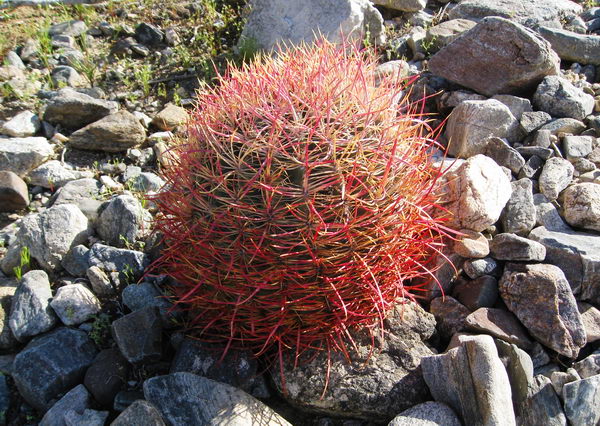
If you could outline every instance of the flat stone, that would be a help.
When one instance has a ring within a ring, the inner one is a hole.
[[[539,188],[541,193],[546,196],[549,201],[553,201],[557,199],[559,195],[571,182],[574,171],[573,165],[567,160],[557,157],[553,157],[546,161],[541,173],[539,180]]]
[[[68,182],[58,189],[51,200],[53,206],[64,204],[76,204],[83,212],[87,204],[91,202],[97,207],[101,204],[99,200],[101,192],[101,185],[98,180],[91,178],[84,178]],[[95,217],[97,217],[97,213],[94,212],[93,218],[86,214],[87,219],[91,222],[95,221]]]
[[[185,109],[174,104],[168,103],[152,120],[151,124],[163,131],[172,131],[177,127],[188,122],[189,116]]]
[[[92,362],[97,352],[95,345],[83,331],[61,327],[48,334],[33,339],[15,358],[13,378],[20,393],[28,404],[41,411],[46,411],[51,407],[53,399],[82,382],[85,371]]]
[[[546,112],[555,117],[563,117],[581,120],[592,113],[594,106],[594,97],[585,93],[581,90],[565,79],[554,75],[546,76],[538,86],[533,97],[533,102],[536,108]]]
[[[90,394],[83,385],[79,384],[68,392],[49,409],[44,416],[39,424],[41,426],[61,426],[65,425],[65,417],[68,412],[72,411],[81,413],[90,406],[91,402]]]
[[[41,121],[37,115],[29,111],[23,111],[10,119],[0,126],[0,134],[7,135],[13,137],[26,137],[33,136],[41,129]]]
[[[563,139],[563,148],[567,158],[570,161],[580,158],[585,157],[592,152],[593,148],[593,143],[595,139],[591,136],[565,136]]]
[[[29,205],[29,195],[27,185],[18,175],[11,171],[0,171],[0,212],[10,212],[23,209]]]
[[[78,325],[88,320],[101,311],[101,306],[100,302],[92,292],[82,284],[71,284],[58,288],[50,304],[58,316],[65,325],[70,326]]]
[[[46,108],[44,115],[44,119],[53,124],[59,124],[68,129],[78,129],[98,120],[108,115],[117,111],[118,105],[116,102],[101,100],[76,91],[70,88],[63,88],[57,92],[57,95],[51,99]]]
[[[516,261],[544,261],[546,254],[546,247],[537,241],[532,240],[509,233],[502,233],[494,236],[490,245],[490,251],[493,257],[499,260]]]
[[[148,23],[142,22],[136,27],[135,32],[135,37],[138,42],[144,44],[148,46],[156,46],[161,44],[164,38],[164,33],[157,27]]]
[[[88,29],[87,25],[83,21],[79,20],[72,20],[52,25],[49,29],[47,33],[51,36],[61,35],[66,36],[79,36],[85,33]]]
[[[18,287],[17,288],[13,297],[9,319],[9,326],[17,340],[21,342],[27,341],[31,337],[45,332],[52,329],[56,325],[57,321],[56,315],[49,305],[52,298],[52,293],[47,274],[43,271],[35,270],[24,274]]]
[[[456,299],[470,310],[473,311],[483,307],[493,307],[498,297],[498,287],[496,278],[489,275],[484,275],[472,280],[460,279],[454,286],[452,294]]]
[[[465,229],[459,231],[462,235],[457,236],[457,238],[454,243],[454,252],[465,258],[481,258],[486,257],[489,253],[489,243],[486,237],[481,233]]]
[[[324,3],[318,0],[311,0],[298,3],[290,3],[285,0],[260,0],[255,2],[242,32],[241,40],[254,39],[259,47],[267,51],[277,48],[278,43],[285,43],[289,46],[314,40],[319,32],[331,42],[338,43],[349,37],[362,40],[366,37],[377,44],[381,44],[385,39],[383,19],[380,14],[368,0],[343,0],[335,3]]]
[[[80,149],[101,151],[108,152],[122,152],[128,149],[139,145],[143,143],[146,137],[146,131],[135,116],[127,111],[123,110],[109,115],[82,128],[73,133],[69,139],[69,143],[72,147]]]
[[[563,205],[564,217],[567,222],[572,226],[596,231],[600,231],[600,184],[592,183],[580,183],[569,186],[564,192]]]
[[[585,131],[587,127],[579,120],[572,118],[559,118],[551,121],[545,124],[538,129],[541,130],[548,130],[553,135],[557,135],[560,133],[568,133],[572,134],[577,135]]]
[[[596,350],[595,352],[580,361],[573,364],[573,367],[577,372],[580,378],[587,378],[595,376],[600,375],[600,350]]]
[[[159,411],[154,405],[144,400],[137,400],[130,405],[112,422],[110,426],[166,426]]]
[[[467,31],[473,28],[476,24],[474,21],[463,19],[454,19],[439,23],[439,24],[431,26],[427,29],[425,41],[432,44],[432,48],[435,52],[448,45],[462,34]]]
[[[261,402],[237,388],[189,373],[181,372],[168,375],[150,378],[144,382],[144,397],[151,403],[156,406],[168,424],[175,425],[206,424],[259,424],[267,426],[282,425],[290,425],[287,421]]]
[[[47,160],[47,159],[55,153],[52,147],[44,137],[28,137],[24,138],[0,138],[0,170],[13,172],[21,177],[26,176],[28,172],[35,168]]]
[[[68,164],[64,164],[57,160],[50,160],[39,166],[33,170],[28,174],[30,184],[34,186],[40,186],[54,190],[66,184],[67,182],[84,178],[93,178],[93,172],[81,172],[73,169],[73,167]]]
[[[510,263],[505,266],[504,273],[499,283],[500,294],[508,309],[512,311],[535,339],[566,357],[575,358],[582,347],[586,344],[584,327],[574,297],[563,272],[557,266],[545,264],[520,264]]]
[[[118,392],[126,384],[129,367],[127,360],[121,354],[118,348],[110,348],[100,351],[86,372],[83,383],[98,403],[105,407],[112,407],[115,396]]]
[[[148,307],[128,314],[114,321],[112,325],[112,335],[123,356],[131,363],[145,363],[159,360],[162,355],[162,328],[161,321],[158,311],[155,307]]]
[[[110,201],[99,217],[96,225],[96,229],[100,237],[109,245],[117,247],[123,247],[133,244],[144,236],[150,230],[152,217],[142,206],[138,199],[130,195],[120,195],[110,200]]]
[[[528,158],[535,155],[539,157],[543,160],[546,160],[550,158],[554,155],[554,151],[549,148],[537,145],[532,146],[526,146],[518,147],[517,150],[524,158]],[[550,146],[550,131],[543,131],[547,132],[548,142],[547,146]],[[537,138],[534,143],[538,142]],[[536,132],[536,135],[540,133]]]
[[[542,375],[537,375],[534,379],[533,385],[530,387],[528,398],[518,406],[520,424],[524,426],[550,425],[553,426],[567,426],[566,418],[562,408],[562,404],[554,390],[550,380],[546,377]]]
[[[377,5],[383,6],[390,9],[397,10],[405,12],[416,12],[425,9],[428,0],[374,0],[373,3]]]
[[[482,259],[466,260],[463,265],[463,269],[466,275],[472,279],[478,278],[484,275],[492,275],[496,274],[499,276],[501,269],[498,264],[492,257],[487,257]]]
[[[124,249],[120,249],[97,243],[91,247],[89,254],[89,262],[90,266],[97,266],[107,272],[117,272],[121,273],[121,279],[134,281],[140,278],[146,268],[150,264],[150,260],[146,254],[138,251]],[[127,271],[132,276],[126,277],[124,271]]]
[[[469,331],[488,334],[499,339],[516,345],[524,349],[528,349],[532,347],[532,343],[523,327],[515,316],[509,312],[501,309],[484,307],[476,310],[465,318],[465,329]]]
[[[513,148],[503,139],[496,137],[492,137],[486,140],[485,147],[483,154],[493,159],[499,165],[507,168],[511,170],[511,172],[517,175],[525,163],[525,160],[517,150]]]
[[[552,117],[548,113],[541,111],[535,111],[533,112],[524,112],[520,119],[520,124],[522,129],[525,134],[529,134],[537,130],[545,124],[552,120]]]
[[[578,309],[581,315],[582,321],[585,329],[587,342],[590,343],[600,340],[600,310],[599,310],[590,304],[583,302],[578,302]]]
[[[536,86],[545,76],[559,74],[559,58],[552,50],[549,43],[536,34],[521,25],[496,16],[485,18],[481,22],[435,54],[429,61],[429,70],[434,74],[487,96],[498,94],[519,94]]]
[[[576,425],[597,425],[600,421],[600,375],[595,376],[566,384],[563,388],[564,411],[571,424]]]
[[[443,297],[439,297],[432,300],[429,309],[430,313],[434,315],[436,320],[436,328],[439,334],[445,339],[449,340],[452,335],[464,329],[466,317],[471,313],[468,308],[463,305],[451,296],[447,296]]]
[[[552,28],[545,26],[540,26],[537,30],[543,38],[550,42],[552,48],[562,60],[584,64],[600,65],[600,55],[598,52],[600,49],[600,36],[594,35],[580,34],[570,31],[557,28]]]
[[[533,185],[530,179],[525,178],[511,182],[512,194],[503,211],[501,217],[501,222],[503,230],[508,233],[521,234],[528,233],[535,226],[537,218],[536,209],[533,198]]]
[[[452,409],[443,403],[430,401],[419,404],[400,413],[387,425],[390,426],[434,426],[438,425],[453,426],[461,426],[462,424]]]
[[[510,425],[516,425],[511,396],[510,382],[505,369],[498,356],[497,350],[492,338],[488,336],[478,336],[477,338],[465,342],[459,347],[450,350],[444,354],[431,356],[423,358],[421,366],[425,380],[435,400],[447,404],[460,415],[465,424]]]

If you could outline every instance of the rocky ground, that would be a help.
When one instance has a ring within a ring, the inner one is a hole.
[[[341,0],[332,7],[321,1],[256,0],[251,12],[242,1],[157,2],[148,0],[71,5],[17,6],[18,1],[5,3],[0,12],[0,48],[4,61],[0,69],[0,381],[0,424],[89,425],[295,424],[300,425],[600,425],[600,75],[600,9],[593,1],[545,0],[462,0],[457,2],[416,0]],[[341,356],[332,356],[328,391],[321,398],[327,369],[325,355],[280,373],[244,353],[229,353],[222,363],[217,349],[187,338],[182,331],[185,320],[164,297],[169,277],[143,275],[161,247],[151,227],[156,211],[148,197],[161,188],[160,166],[173,139],[183,137],[195,87],[214,83],[215,74],[228,60],[240,63],[282,39],[294,41],[311,38],[316,27],[335,41],[339,26],[381,54],[380,72],[419,75],[412,95],[431,95],[426,106],[438,121],[448,118],[439,141],[447,147],[447,157],[438,159],[446,173],[441,190],[458,236],[438,260],[437,280],[424,300],[399,305],[386,321],[386,338],[371,355],[369,337],[357,335],[356,364],[348,365]],[[280,392],[284,376],[288,393]]]

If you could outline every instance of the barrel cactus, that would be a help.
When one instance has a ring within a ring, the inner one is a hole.
[[[163,172],[168,185],[154,199],[161,213],[156,226],[164,236],[164,252],[155,265],[178,282],[172,289],[174,301],[188,312],[189,332],[208,342],[223,342],[227,348],[247,348],[257,355],[294,351],[297,355],[308,349],[345,350],[351,331],[380,324],[399,298],[416,297],[431,274],[431,254],[440,250],[444,229],[433,188],[440,173],[433,166],[429,151],[436,146],[425,118],[406,100],[406,84],[397,74],[377,75],[375,56],[348,45],[341,47],[322,41],[288,50],[272,57],[262,56],[239,68],[231,67],[214,88],[205,87],[198,92],[198,106],[188,126],[187,139],[171,149],[169,166]]]

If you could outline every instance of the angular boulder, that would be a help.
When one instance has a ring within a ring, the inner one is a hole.
[[[137,118],[130,112],[123,110],[107,116],[80,129],[73,133],[69,139],[69,144],[75,148],[87,150],[94,150],[108,152],[122,152],[128,149],[139,145],[144,142],[146,135],[146,131]]]

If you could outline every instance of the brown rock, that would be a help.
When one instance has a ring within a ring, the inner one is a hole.
[[[498,284],[496,278],[490,275],[483,275],[473,280],[461,279],[455,284],[452,295],[470,310],[473,311],[483,307],[493,307],[497,300],[498,296]]]
[[[502,309],[488,308],[480,308],[468,316],[465,320],[466,329],[472,331],[485,333],[505,341],[516,345],[522,348],[527,349],[531,347],[532,343],[523,327],[514,315]]]
[[[446,296],[444,297],[439,297],[431,301],[430,309],[430,313],[434,315],[437,322],[436,328],[443,338],[449,339],[454,334],[460,331],[464,328],[466,318],[470,313],[469,309],[467,308],[451,296]]]
[[[11,171],[0,171],[0,212],[8,212],[23,209],[29,204],[29,197],[27,185],[20,177]]]
[[[463,229],[459,231],[462,235],[458,236],[454,244],[454,251],[459,255],[466,258],[482,258],[487,256],[490,250],[489,246],[489,242],[485,236],[479,232],[472,231],[467,229]]]
[[[174,129],[178,126],[186,123],[188,119],[188,115],[187,111],[183,108],[170,103],[154,117],[151,123],[158,128],[164,131],[170,131]]]
[[[583,302],[578,302],[577,304],[579,312],[580,312],[586,335],[587,343],[591,343],[600,340],[600,311],[590,304]]]
[[[75,148],[87,150],[95,150],[109,152],[121,152],[133,147],[137,146],[143,143],[146,137],[146,133],[144,128],[136,117],[128,111],[123,110],[107,116],[95,122],[90,124],[75,132],[70,136],[69,141],[70,145]]]

